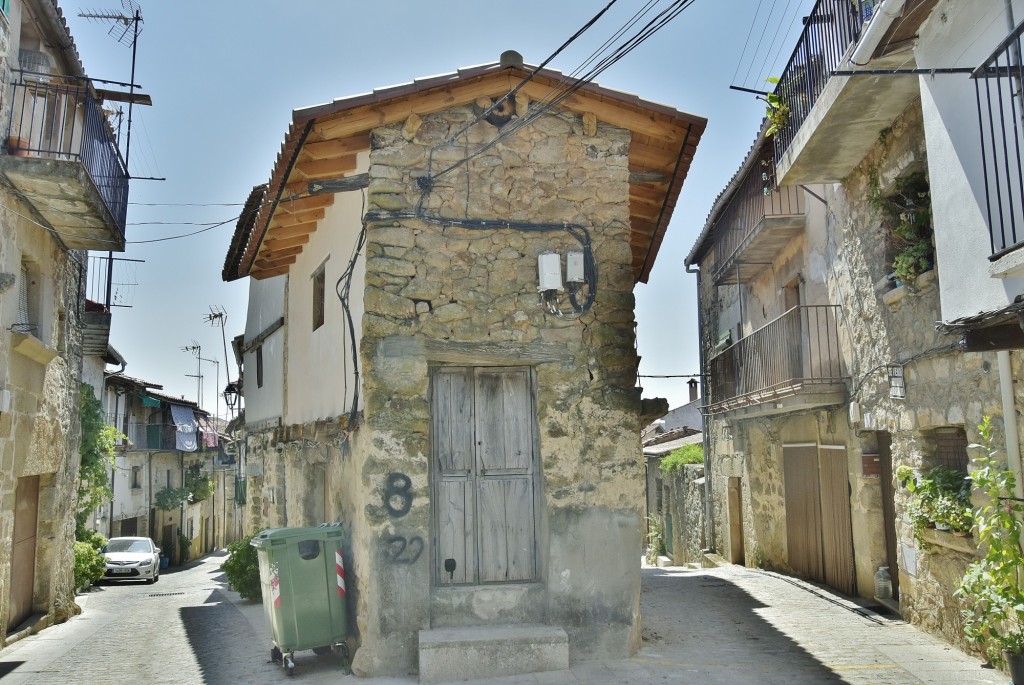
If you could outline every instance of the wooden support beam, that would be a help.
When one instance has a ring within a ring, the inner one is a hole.
[[[302,149],[303,155],[313,160],[319,160],[349,155],[370,149],[370,137],[368,133],[364,133],[346,138],[307,142]]]
[[[323,219],[325,215],[325,209],[318,209],[305,212],[301,215],[276,214],[268,226],[271,230],[275,228],[293,226],[314,221],[318,221]]]
[[[250,271],[249,275],[258,280],[262,280],[268,278],[288,273],[289,269],[289,265],[295,261],[294,257],[290,263],[269,269],[254,269]]]
[[[668,183],[670,178],[669,174],[659,171],[637,171],[629,173],[629,184],[656,184],[663,185]]]
[[[262,246],[262,250],[267,250],[271,252],[277,252],[284,249],[305,245],[309,242],[309,234],[286,237],[278,237],[273,230],[268,232],[267,237],[264,241]]]
[[[317,222],[308,222],[289,226],[284,226],[273,228],[268,232],[268,236],[272,232],[275,239],[280,239],[294,237],[309,234],[315,231],[317,227]]]
[[[331,206],[335,199],[329,195],[321,195],[323,196],[306,197],[290,200],[282,198],[277,207],[278,212],[282,211],[288,214],[297,214],[311,210],[322,209]]]
[[[369,184],[369,174],[365,173],[349,177],[345,177],[336,179],[327,179],[319,181],[310,181],[308,184],[308,194],[315,195],[326,193],[332,193],[345,192],[367,188]]]
[[[299,172],[305,180],[314,180],[339,177],[357,169],[356,155],[349,155],[340,157],[330,158],[314,161],[301,162],[295,165],[292,173]]]

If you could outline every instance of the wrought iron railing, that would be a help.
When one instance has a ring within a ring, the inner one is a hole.
[[[847,50],[859,37],[862,26],[879,3],[875,0],[818,0],[808,16],[796,47],[781,75],[774,91],[789,109],[787,121],[775,134],[776,160],[780,160],[791,145],[797,133]]]
[[[795,186],[773,187],[774,161],[767,154],[750,169],[717,219],[713,232],[715,243],[716,265],[722,269],[765,218],[800,215],[804,213],[802,190]]]
[[[1021,158],[1024,145],[1024,70],[1022,66],[1022,37],[1024,26],[1023,20],[996,48],[988,59],[976,69],[972,75],[975,85],[980,130],[983,174],[986,198],[986,210],[990,236],[991,259],[995,259],[1024,242],[1024,165]]]
[[[10,117],[6,131],[6,152],[12,155],[78,161],[83,165],[107,208],[120,234],[124,236],[128,197],[128,172],[100,103],[90,93],[84,83],[68,83],[57,77],[14,70],[10,94]]]
[[[171,421],[135,421],[121,416],[109,415],[106,422],[115,428],[126,436],[131,450],[175,450],[177,443],[177,426]],[[208,434],[200,429],[197,446],[199,451],[219,450],[219,445],[207,444],[204,439]],[[126,440],[119,440],[118,445],[125,444]]]
[[[723,351],[709,361],[711,411],[723,411],[735,405],[755,403],[796,393],[808,386],[838,383],[843,380],[837,323],[840,309],[837,305],[810,305],[795,307]]]

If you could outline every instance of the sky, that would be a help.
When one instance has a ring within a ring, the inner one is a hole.
[[[241,206],[253,186],[267,181],[294,110],[498,59],[504,49],[519,51],[527,64],[541,64],[610,0],[521,0],[515,4],[460,0],[350,2],[345,0],[139,0],[144,24],[138,41],[135,82],[153,99],[153,106],[133,108],[129,169],[132,176],[126,250],[115,264],[115,304],[110,342],[127,361],[126,375],[163,385],[164,393],[199,402],[206,411],[227,414],[218,392],[239,374],[229,348],[227,363],[223,344],[244,331],[248,288],[246,279],[227,284],[220,278],[226,252]],[[767,77],[781,73],[813,0],[695,0],[678,17],[596,78],[597,83],[709,119],[648,283],[636,285],[638,349],[641,375],[682,375],[699,373],[695,275],[685,272],[684,261],[704,225],[712,203],[741,164],[757,132],[765,107],[754,95],[730,89],[730,84],[763,90]],[[111,23],[79,17],[79,13],[124,12],[120,0],[59,0],[87,72],[93,78],[130,81],[133,51],[108,34]],[[659,12],[670,0],[618,0],[598,22],[547,65],[566,74],[574,72],[638,11],[652,3]],[[688,402],[687,377],[666,379],[640,378],[644,397],[666,397],[671,408]],[[223,329],[208,322],[211,312],[224,311]],[[197,374],[204,376],[200,400]]]

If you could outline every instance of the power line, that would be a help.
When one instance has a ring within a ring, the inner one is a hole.
[[[237,221],[238,217],[234,217],[193,232],[179,235],[155,239],[136,241],[126,241],[126,244],[145,244],[179,239],[196,235],[206,232],[229,223]]]

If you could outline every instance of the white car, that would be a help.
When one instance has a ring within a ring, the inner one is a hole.
[[[156,546],[152,539],[144,537],[116,537],[108,540],[102,551],[106,559],[106,569],[103,580],[144,580],[148,583],[154,583],[159,579],[160,561],[160,548]]]

